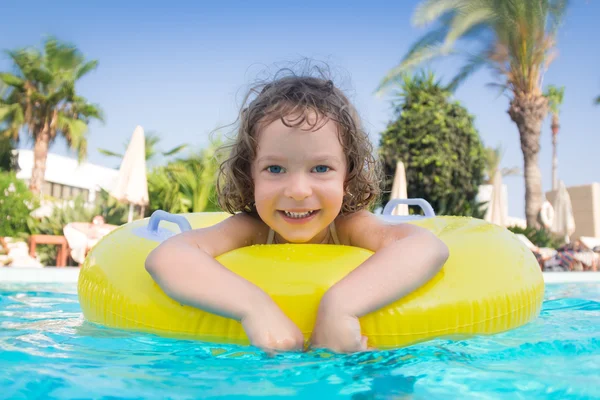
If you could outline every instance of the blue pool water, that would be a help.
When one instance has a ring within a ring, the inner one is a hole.
[[[323,352],[267,356],[250,347],[218,345],[161,338],[157,336],[106,329],[84,322],[78,302],[75,285],[53,284],[0,284],[0,398],[23,399],[50,398],[217,398],[225,399],[294,397],[316,399],[570,399],[600,399],[600,284],[577,284],[547,285],[542,313],[537,320],[516,330],[488,337],[476,337],[460,341],[438,340],[398,350],[350,355],[333,355]]]

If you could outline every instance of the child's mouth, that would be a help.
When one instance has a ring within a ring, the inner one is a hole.
[[[305,221],[309,219],[317,213],[320,211],[318,210],[309,210],[301,212],[296,212],[281,210],[278,211],[283,215],[286,220],[291,221],[298,222]]]

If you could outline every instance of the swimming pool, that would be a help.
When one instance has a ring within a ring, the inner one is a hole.
[[[323,352],[266,356],[252,348],[167,339],[151,335],[106,329],[84,322],[78,302],[75,284],[53,283],[25,284],[0,282],[0,398],[170,398],[177,399],[218,397],[223,399],[296,397],[303,398],[387,399],[402,398],[420,399],[457,398],[496,399],[500,398],[553,399],[585,399],[600,398],[600,283],[547,284],[544,305],[539,319],[523,327],[498,335],[460,340],[437,340],[393,351],[375,352],[352,355],[333,355]]]

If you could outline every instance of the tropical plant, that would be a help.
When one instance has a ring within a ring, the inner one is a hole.
[[[23,180],[16,178],[15,174],[11,172],[0,172],[0,236],[16,236],[27,231],[29,215],[36,208],[37,204],[32,194],[27,188]]]
[[[215,201],[216,174],[218,165],[216,157],[216,149],[220,145],[220,141],[215,141],[208,148],[184,158],[177,159],[164,166],[155,168],[148,176],[148,183],[150,202],[150,211],[161,209],[173,213],[181,213],[219,210]]]
[[[499,146],[495,148],[489,147],[484,148],[485,156],[485,173],[486,177],[484,183],[488,184],[492,184],[493,179],[500,166],[502,160],[503,154],[502,148]],[[507,168],[505,167],[500,170],[502,177],[511,176],[516,176],[521,174],[520,168],[516,167]]]
[[[148,132],[145,136],[145,158],[148,164],[151,164],[157,160],[158,156],[161,156],[167,158],[178,154],[188,146],[186,143],[175,147],[167,151],[161,151],[158,149],[158,145],[161,140],[160,135],[155,132]],[[121,159],[124,157],[124,153],[120,153],[105,149],[98,149],[99,152],[104,155]],[[124,143],[124,149],[127,148],[128,143]]]
[[[85,195],[82,194],[68,201],[58,202],[54,203],[51,215],[41,218],[40,220],[33,218],[28,218],[28,234],[59,235],[63,236],[63,229],[65,225],[74,222],[91,222],[94,216],[99,214],[98,207],[87,203]],[[37,255],[41,263],[45,265],[56,265],[57,250],[56,246],[39,245],[36,248]]]
[[[12,167],[12,152],[14,148],[13,142],[10,138],[0,134],[0,171],[9,171]],[[0,80],[0,105],[8,92],[8,86]],[[0,131],[2,131],[2,127],[6,124],[0,122]]]
[[[595,100],[595,104],[600,105],[600,96],[598,96]]]
[[[379,92],[400,78],[401,74],[423,63],[439,57],[454,54],[466,56],[467,61],[449,86],[453,89],[480,67],[488,66],[498,73],[499,79],[497,86],[511,95],[508,113],[517,126],[524,160],[524,171],[526,191],[526,217],[528,225],[538,227],[537,219],[543,200],[541,172],[539,165],[540,136],[542,124],[548,110],[547,99],[542,93],[541,84],[544,73],[554,56],[556,32],[566,9],[566,0],[425,0],[416,10],[413,21],[419,26],[436,22],[435,27],[415,43],[398,66],[392,69],[382,81],[379,87]],[[458,46],[461,39],[468,43],[472,52]]]
[[[549,85],[544,95],[548,100],[548,104],[552,117],[551,129],[552,133],[552,144],[553,148],[552,157],[552,189],[555,190],[558,188],[558,181],[557,170],[558,166],[557,149],[557,136],[560,128],[559,113],[564,97],[564,87],[559,88],[553,85]]]
[[[13,156],[12,152],[14,148],[13,141],[9,138],[0,136],[0,171],[11,171],[13,164]]]
[[[407,191],[410,197],[425,198],[434,208],[438,214],[461,215],[481,217],[481,205],[476,203],[478,188],[482,181],[485,162],[483,147],[478,133],[473,125],[473,117],[457,102],[450,101],[450,91],[434,79],[434,75],[422,73],[412,77],[405,76],[401,85],[395,109],[397,119],[389,124],[381,136],[379,152],[386,176],[384,201],[388,200],[397,161],[402,161],[406,166]]]
[[[122,225],[128,221],[129,205],[125,203],[122,203],[110,195],[108,191],[102,189],[97,194],[95,215],[99,215],[103,217],[106,223],[116,225]]]
[[[6,52],[14,65],[16,73],[0,73],[0,78],[9,88],[8,93],[0,102],[0,123],[2,123],[0,135],[11,138],[18,143],[20,131],[25,130],[34,142],[34,163],[29,189],[36,195],[40,193],[44,179],[47,155],[50,147],[57,137],[62,136],[70,147],[77,152],[80,160],[85,158],[87,150],[87,127],[91,119],[103,120],[101,109],[76,93],[76,82],[98,66],[97,60],[86,61],[84,56],[74,46],[60,42],[53,38],[48,38],[44,44],[44,52],[28,48]]]
[[[542,227],[538,228],[532,228],[530,227],[522,228],[518,226],[511,226],[507,228],[507,229],[516,234],[522,234],[528,238],[533,244],[539,247],[544,248],[542,247],[556,248],[560,247],[565,241],[557,237],[551,232],[546,229]]]

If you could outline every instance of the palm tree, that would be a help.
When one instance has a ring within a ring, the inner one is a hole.
[[[499,146],[495,148],[489,147],[484,148],[486,164],[485,172],[486,170],[486,178],[484,182],[486,184],[492,184],[492,181],[496,173],[500,166],[502,160],[503,154],[502,148]],[[516,176],[521,174],[521,170],[517,167],[513,167],[509,168],[501,168],[501,174],[503,177],[510,176]]]
[[[390,71],[380,84],[379,91],[395,82],[405,72],[420,64],[435,58],[452,54],[466,55],[467,61],[450,85],[455,87],[480,67],[487,66],[498,73],[500,81],[497,85],[511,94],[508,113],[518,127],[523,155],[526,192],[526,216],[528,225],[534,227],[539,225],[537,218],[543,199],[541,173],[538,160],[542,122],[547,113],[548,105],[541,89],[544,72],[553,58],[556,32],[566,8],[566,0],[426,0],[417,9],[414,16],[415,23],[421,25],[437,22],[436,27],[415,43],[399,65]],[[462,52],[458,45],[460,38],[469,43],[477,53]]]
[[[23,129],[34,141],[34,163],[29,188],[34,194],[39,194],[43,184],[49,147],[59,135],[64,137],[71,149],[77,151],[80,161],[85,158],[87,151],[87,128],[91,119],[103,120],[102,112],[98,106],[90,104],[86,99],[76,94],[75,86],[77,81],[97,67],[98,61],[86,61],[83,55],[74,46],[59,42],[53,38],[45,40],[43,53],[33,49],[21,49],[7,52],[14,65],[16,73],[0,73],[0,80],[9,87],[8,93],[0,102],[0,135],[11,138],[18,143],[20,133]]]
[[[209,201],[215,195],[216,177],[219,164],[217,150],[222,144],[220,138],[210,143],[209,147],[187,157],[173,161],[163,167],[156,168],[148,175],[148,181],[151,209],[162,209],[172,213],[211,211],[219,209]]]
[[[183,144],[175,147],[165,152],[158,150],[158,145],[161,140],[160,136],[154,132],[150,132],[145,135],[145,156],[147,163],[151,163],[156,159],[159,154],[165,157],[169,157],[178,154],[188,146],[187,144]],[[97,149],[102,154],[111,157],[115,157],[121,159],[125,156],[123,154],[115,152],[105,149]],[[127,147],[127,142],[124,145],[125,150]]]
[[[598,96],[595,100],[595,104],[600,105],[600,96]]]
[[[551,125],[552,135],[553,156],[552,161],[552,190],[556,190],[558,187],[557,166],[558,168],[557,147],[557,137],[560,127],[559,115],[560,107],[563,101],[565,88],[561,87],[559,88],[553,85],[549,85],[546,92],[544,94],[548,100],[549,109],[552,115],[552,121]]]

